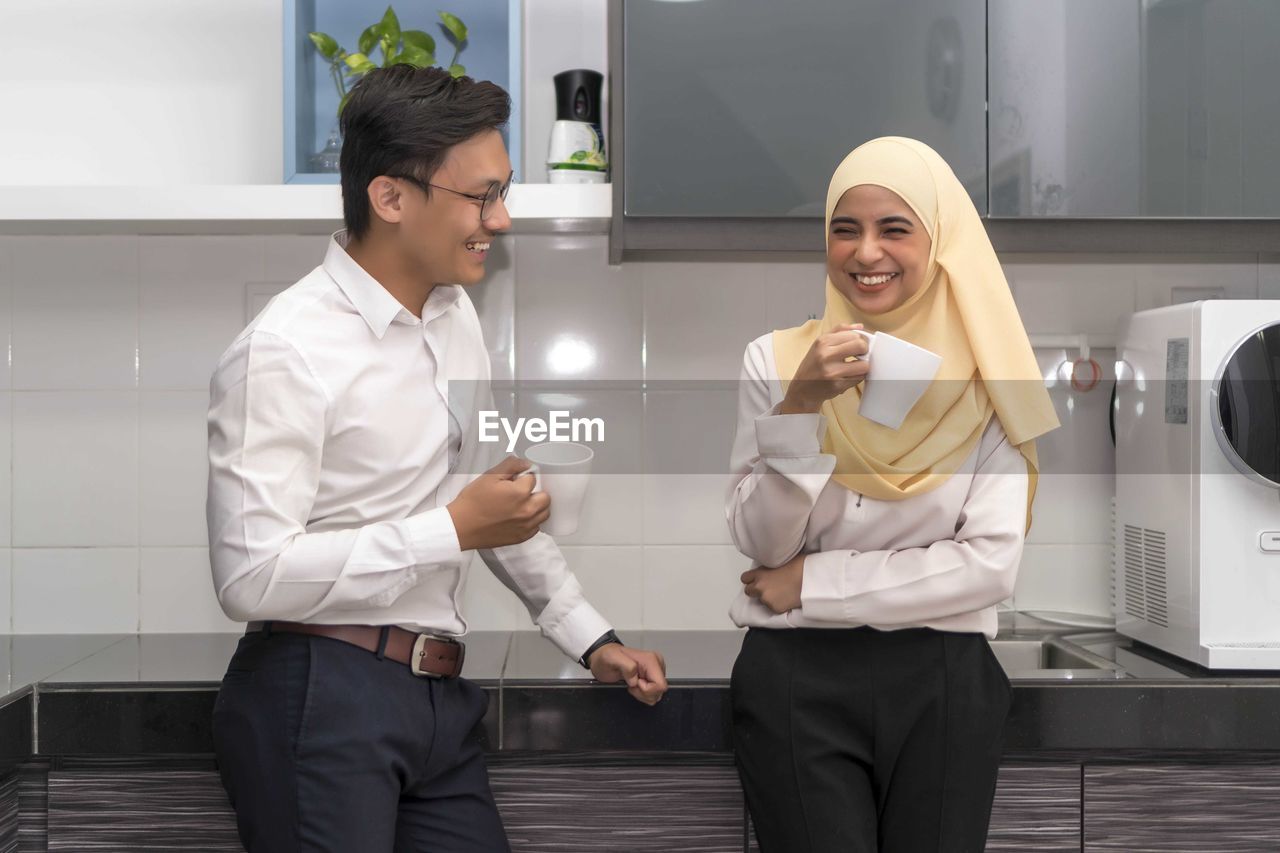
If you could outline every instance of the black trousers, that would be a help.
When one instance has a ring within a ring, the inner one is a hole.
[[[883,632],[868,628],[840,629],[749,630],[732,672],[733,739],[740,776],[762,853],[905,853],[983,851],[1001,752],[1001,734],[1012,695],[1009,683],[984,636],[916,629]]]
[[[240,837],[248,853],[293,853],[298,850],[343,853],[503,853],[510,850],[489,785],[478,728],[487,706],[487,693],[467,680],[423,678],[413,675],[407,666],[333,639],[280,632],[246,634],[233,656],[216,701],[213,719],[215,749],[222,780],[236,813]]]

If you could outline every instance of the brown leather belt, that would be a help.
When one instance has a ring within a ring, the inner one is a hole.
[[[416,633],[394,626],[329,625],[276,621],[270,621],[255,630],[294,633],[331,638],[357,646],[376,655],[380,650],[383,630],[387,631],[386,644],[382,651],[384,657],[409,666],[415,675],[440,678],[457,677],[461,673],[465,656],[465,645],[457,640]]]

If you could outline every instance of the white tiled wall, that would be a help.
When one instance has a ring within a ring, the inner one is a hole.
[[[215,359],[262,301],[321,262],[326,237],[0,237],[0,427],[0,626],[20,633],[113,631],[182,632],[238,630],[216,607],[208,570],[204,513],[206,385]],[[528,235],[506,240],[494,254],[490,279],[471,292],[483,318],[498,381],[576,377],[601,383],[583,395],[582,406],[605,412],[610,428],[607,475],[597,479],[579,531],[561,544],[590,597],[620,628],[728,628],[727,606],[748,563],[730,544],[722,516],[723,473],[734,417],[732,399],[698,383],[736,379],[746,341],[775,327],[793,325],[822,310],[822,265],[819,257],[780,256],[761,261],[608,263],[605,236]],[[1039,443],[1044,475],[1014,601],[1019,609],[1107,613],[1108,510],[1112,467],[1106,382],[1083,394],[1060,382],[1050,390],[1065,427]],[[1091,333],[1103,345],[1094,355],[1109,372],[1117,321],[1131,310],[1210,296],[1280,298],[1280,255],[1170,257],[1023,255],[1004,258],[1018,304],[1032,334]],[[523,607],[477,563],[465,600],[472,629],[529,627]],[[1037,352],[1047,375],[1067,356],[1063,350]],[[654,457],[678,446],[675,461]]]

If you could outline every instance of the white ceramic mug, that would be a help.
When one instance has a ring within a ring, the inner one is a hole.
[[[541,527],[542,531],[554,536],[567,536],[577,531],[589,479],[590,469],[594,453],[589,446],[573,442],[546,442],[528,447],[523,457],[533,465],[521,474],[535,476],[535,491],[545,491],[551,498],[551,516]]]
[[[883,332],[872,333],[864,330],[853,329],[868,341],[868,351],[863,357],[870,362],[870,370],[863,382],[859,412],[861,416],[892,429],[897,430],[938,373],[942,362],[941,356],[909,342]]]

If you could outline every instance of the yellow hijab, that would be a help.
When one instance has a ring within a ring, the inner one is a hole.
[[[840,326],[862,322],[868,331],[884,331],[942,355],[941,370],[899,429],[893,430],[858,416],[862,385],[822,404],[827,426],[823,448],[837,458],[834,480],[849,489],[882,500],[901,500],[940,487],[971,454],[994,414],[1010,440],[1026,458],[1029,476],[1027,529],[1039,471],[1034,439],[1059,425],[1006,280],[980,218],[966,191],[944,160],[926,144],[902,137],[885,137],[866,142],[848,155],[833,174],[826,200],[827,240],[834,208],[847,190],[862,184],[878,185],[897,194],[914,210],[932,240],[923,287],[899,307],[881,314],[862,314],[826,279],[826,309],[822,319],[772,333],[775,358],[785,389],[815,338]]]

